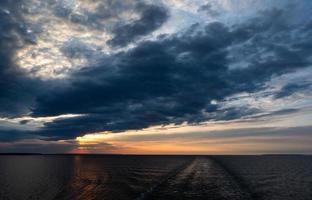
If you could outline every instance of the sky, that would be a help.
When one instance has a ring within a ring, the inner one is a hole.
[[[312,1],[308,0],[134,0],[22,0],[18,1],[2,0],[0,4],[0,153],[86,153],[143,154],[281,154],[312,154]]]

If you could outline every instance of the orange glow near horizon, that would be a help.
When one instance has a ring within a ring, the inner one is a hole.
[[[129,131],[113,133],[108,131],[104,132],[92,133],[76,138],[76,141],[79,145],[78,149],[72,151],[76,153],[102,153],[125,154],[241,154],[247,152],[252,153],[265,152],[269,149],[278,151],[283,145],[278,138],[275,138],[271,136],[256,136],[230,137],[218,137],[218,131],[234,130],[242,128],[242,123],[232,122],[234,123],[218,123],[204,124],[195,126],[184,124],[177,126],[173,125],[163,126],[156,126],[147,128],[140,130],[129,130]],[[247,123],[249,124],[243,124],[243,128],[253,128],[260,124]],[[270,127],[269,122],[266,127]],[[297,145],[292,148],[296,149]],[[292,140],[292,138],[287,139]]]

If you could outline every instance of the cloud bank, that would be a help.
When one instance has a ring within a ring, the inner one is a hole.
[[[210,4],[198,5],[198,19],[204,19],[209,11],[209,21],[201,23],[195,20],[188,22],[188,27],[172,33],[166,31],[176,14],[185,15],[163,3],[159,4],[146,1],[117,3],[113,1],[55,1],[31,5],[32,1],[21,1],[13,3],[4,0],[0,4],[0,14],[3,19],[0,23],[0,93],[0,116],[7,125],[0,126],[0,140],[4,142],[31,138],[51,141],[70,140],[88,133],[106,131],[116,132],[141,129],[153,126],[186,123],[192,125],[203,123],[208,121],[253,120],[275,115],[282,115],[290,110],[297,111],[311,103],[308,99],[312,81],[298,77],[292,79],[303,70],[307,76],[311,71],[311,47],[312,41],[311,16],[303,10],[302,5],[291,6],[290,2],[285,6],[266,8],[240,20],[229,23],[223,20],[224,11]],[[290,101],[295,105],[294,101],[289,99],[296,95],[305,100],[305,105],[298,105],[291,107],[262,107],[252,102],[245,103],[242,94],[254,95],[272,102]],[[49,121],[41,121],[37,128],[22,131],[18,126],[31,126],[28,120],[13,124],[12,119],[27,116],[33,118],[69,115],[74,115],[67,118],[57,117]],[[42,16],[42,9],[50,9],[49,16]],[[63,35],[49,38],[46,34],[54,35],[57,31]],[[67,32],[59,32],[60,24]],[[50,44],[54,48],[46,48],[43,44]],[[71,34],[75,35],[69,40],[65,41]],[[47,23],[51,24],[50,28],[45,28]],[[61,76],[48,76],[54,73]],[[237,99],[240,105],[234,104]],[[53,73],[46,71],[52,69]],[[35,65],[42,63],[40,67]]]

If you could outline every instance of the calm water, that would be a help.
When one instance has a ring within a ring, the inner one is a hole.
[[[181,156],[96,156],[62,155],[6,156],[2,155],[0,159],[0,199],[15,200],[40,199],[44,200],[57,199],[82,199],[86,200],[97,199],[115,200],[134,199],[213,199],[227,199],[231,200],[242,199],[263,199],[271,200],[278,199],[312,200],[312,156]]]

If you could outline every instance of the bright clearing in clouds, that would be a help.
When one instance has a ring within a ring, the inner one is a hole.
[[[45,1],[25,0],[13,2],[5,0],[0,2],[0,122],[0,152],[55,153],[102,153],[145,154],[242,154],[275,153],[312,153],[312,78],[312,26],[311,1],[267,0],[263,1],[243,0],[179,0],[159,1],[141,0],[137,1],[83,0],[53,0]]]

